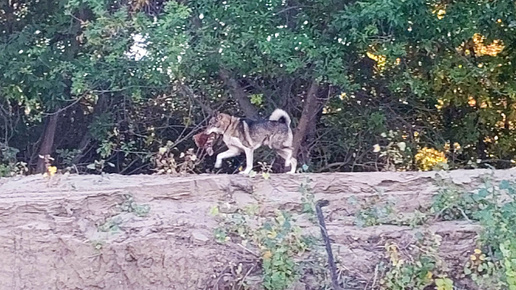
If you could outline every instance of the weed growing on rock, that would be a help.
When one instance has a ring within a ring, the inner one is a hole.
[[[120,230],[120,226],[124,221],[124,217],[120,214],[125,213],[131,213],[139,217],[147,216],[150,211],[150,206],[145,204],[139,204],[135,202],[133,196],[129,194],[123,195],[123,201],[115,206],[118,212],[109,217],[102,223],[98,225],[98,230],[102,232],[117,232]]]
[[[384,202],[380,202],[382,201],[382,197],[380,193],[375,195],[367,198],[364,201],[360,202],[353,196],[348,199],[348,203],[354,206],[359,208],[355,215],[355,224],[360,227],[365,227],[378,225],[383,224],[394,223],[396,217],[393,205],[394,204],[392,200],[387,200]]]
[[[122,203],[117,206],[120,210],[120,211],[125,212],[133,213],[137,216],[142,217],[147,216],[150,211],[150,206],[146,204],[139,204],[135,202],[133,196],[128,194],[129,195],[124,195],[124,200]]]
[[[386,253],[389,261],[389,265],[380,265],[386,270],[383,277],[380,281],[381,286],[387,289],[399,290],[406,289],[424,289],[429,286],[435,285],[435,289],[442,290],[453,290],[453,281],[448,278],[446,274],[446,268],[443,261],[439,257],[437,251],[441,241],[441,236],[429,233],[420,233],[416,244],[411,247],[411,253],[402,254],[398,246],[392,242],[385,245]]]
[[[106,221],[98,226],[98,230],[101,232],[117,232],[120,230],[120,226],[123,222],[123,219],[119,216],[115,216],[108,218]]]
[[[324,248],[320,243],[319,239],[302,233],[302,229],[296,225],[297,219],[290,213],[280,210],[276,210],[273,215],[264,216],[260,215],[260,205],[255,204],[242,208],[236,208],[227,213],[222,213],[223,207],[213,207],[210,213],[219,219],[219,226],[214,231],[215,238],[220,243],[235,243],[246,249],[246,252],[253,254],[261,268],[260,285],[267,289],[290,289],[294,283],[309,277],[310,282],[304,281],[305,285],[310,284],[309,289],[326,289],[330,284]],[[311,180],[307,178],[299,187],[302,206],[299,217],[307,218],[313,223],[318,225],[315,213],[315,200],[310,185]],[[244,277],[234,277],[239,285],[255,285],[256,281],[253,277],[248,276]]]
[[[265,162],[258,162],[261,168],[262,176],[264,179],[268,179],[270,178],[270,174],[272,171],[272,165],[270,165]]]
[[[297,265],[296,258],[300,258],[303,253],[308,250],[309,245],[308,241],[301,233],[301,229],[292,224],[292,216],[283,211],[276,211],[274,217],[260,217],[255,211],[256,207],[250,207],[243,209],[238,209],[236,212],[228,214],[221,213],[217,210],[213,208],[212,213],[221,218],[220,225],[215,231],[215,236],[218,242],[224,243],[230,240],[239,244],[255,254],[260,260],[263,272],[262,277],[263,286],[267,289],[285,289],[300,277],[300,273]]]
[[[500,270],[499,265],[493,257],[486,256],[481,249],[475,249],[469,258],[464,267],[464,274],[472,279],[475,284],[481,289],[504,289],[502,279],[503,274]]]
[[[483,187],[473,192],[463,192],[454,188],[443,189],[435,198],[431,209],[436,218],[445,220],[464,219],[478,222],[484,227],[479,242],[486,251],[485,253],[480,249],[476,249],[464,267],[464,274],[470,277],[481,289],[511,289],[516,289],[516,188],[513,182],[504,180],[495,186],[491,181],[486,180]]]
[[[300,185],[298,189],[298,190],[302,195],[301,199],[302,205],[302,212],[310,215],[311,221],[315,223],[315,206],[314,195],[311,189],[311,188],[310,184],[312,180],[308,177],[306,177],[304,181]]]
[[[433,202],[429,214],[433,215],[435,219],[446,220],[469,220],[474,218],[473,213],[477,212],[487,204],[485,199],[487,196],[484,191],[477,194],[473,193],[467,193],[462,191],[451,182],[438,181],[439,189],[438,194],[433,197]]]
[[[487,176],[482,187],[468,193],[452,183],[441,180],[437,182],[440,188],[431,205],[427,210],[417,212],[408,223],[412,225],[423,223],[428,220],[445,221],[461,220],[480,224],[483,229],[477,242],[478,248],[472,249],[463,266],[463,273],[454,273],[453,278],[468,278],[481,289],[505,289],[516,290],[516,186],[512,181],[504,180],[496,184]],[[401,251],[396,244],[387,244],[386,248],[389,265],[380,264],[379,268],[385,269],[380,284],[386,289],[422,289],[426,287],[431,287],[441,290],[453,289],[453,281],[448,276],[449,272],[437,254],[440,239],[438,235],[430,235],[425,234],[419,238],[417,243],[413,245],[417,251]],[[361,226],[369,226],[383,224],[406,224],[395,213],[391,203],[383,201],[378,195],[359,203],[352,197],[348,202],[360,207],[356,214],[356,225]]]
[[[260,174],[263,178],[263,179],[267,180],[269,179],[272,172],[272,165],[268,164],[265,162],[258,162],[258,163],[260,166]],[[248,176],[251,178],[253,178],[257,176],[258,174],[258,172],[251,170]],[[238,167],[238,171],[242,172],[244,170],[243,166]]]
[[[516,189],[514,183],[504,180],[496,186],[488,182],[485,187],[480,189],[476,194],[483,198],[482,208],[474,214],[475,218],[480,221],[484,228],[480,241],[484,247],[488,248],[490,252],[490,257],[495,262],[493,265],[498,266],[503,274],[503,281],[505,284],[503,288],[512,290],[516,289]]]

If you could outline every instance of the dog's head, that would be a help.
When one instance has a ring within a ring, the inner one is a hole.
[[[222,134],[226,131],[229,126],[231,122],[231,116],[227,114],[218,112],[215,112],[213,116],[209,119],[208,125],[206,129],[206,133],[209,134],[213,133]]]

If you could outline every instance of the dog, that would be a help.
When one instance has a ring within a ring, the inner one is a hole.
[[[242,174],[249,174],[253,167],[253,161],[254,151],[262,146],[268,146],[272,149],[285,160],[285,166],[290,168],[289,174],[295,173],[297,165],[297,160],[293,156],[293,134],[290,127],[291,121],[290,117],[284,110],[276,109],[270,116],[268,120],[252,120],[233,116],[223,113],[215,112],[209,122],[205,132],[208,134],[214,133],[223,135],[223,140],[228,148],[228,150],[218,154],[216,158],[215,168],[220,168],[224,159],[237,156],[243,152],[246,154],[246,169],[240,172]]]

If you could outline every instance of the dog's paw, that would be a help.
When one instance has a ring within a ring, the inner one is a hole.
[[[219,161],[216,162],[214,167],[218,169],[221,168],[222,164],[222,162],[217,162]]]
[[[254,172],[252,175],[251,172],[252,174],[252,169],[248,169],[250,170],[244,170],[239,172],[239,174],[245,175],[248,176],[253,176],[257,173]]]

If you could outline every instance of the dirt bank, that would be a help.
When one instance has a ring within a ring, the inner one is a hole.
[[[228,266],[242,261],[245,251],[235,245],[216,243],[212,234],[217,222],[210,213],[212,206],[228,204],[234,207],[260,203],[261,214],[266,215],[276,209],[285,209],[295,213],[301,208],[299,187],[308,177],[316,199],[327,199],[331,204],[324,209],[328,229],[341,270],[346,275],[370,284],[374,279],[374,267],[384,256],[384,243],[389,240],[395,240],[400,244],[410,244],[418,227],[383,225],[361,228],[353,225],[358,204],[380,194],[383,199],[391,201],[398,212],[407,213],[429,205],[431,198],[437,191],[436,172],[428,173],[357,173],[273,175],[267,181],[260,176],[252,178],[235,175],[203,175],[179,177],[163,176],[121,176],[117,175],[97,176],[56,176],[50,182],[41,176],[0,179],[0,256],[3,262],[0,266],[0,289],[206,289],[214,286]],[[479,226],[466,222],[434,222],[423,227],[442,236],[441,255],[452,264],[459,265],[473,247]],[[462,188],[477,187],[488,170],[459,171],[440,174]],[[516,169],[494,172],[494,179],[515,179]],[[314,230],[312,225],[299,218],[299,224],[307,230]]]

